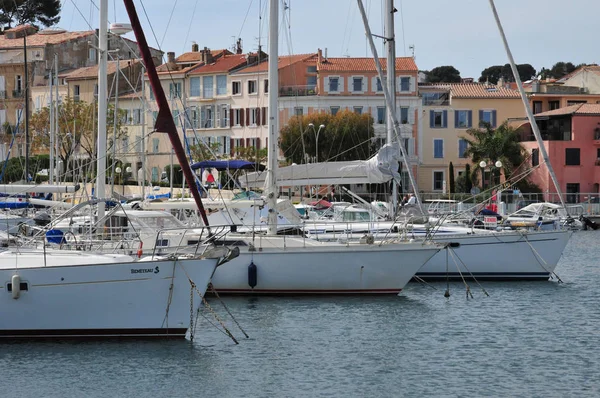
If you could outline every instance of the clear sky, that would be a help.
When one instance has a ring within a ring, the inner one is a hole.
[[[440,65],[452,65],[460,71],[462,76],[478,78],[483,68],[508,62],[487,0],[395,0],[396,20],[397,56],[412,55],[409,46],[414,45],[414,52],[419,69],[428,70]],[[532,64],[538,71],[543,67],[550,68],[555,62],[600,63],[597,41],[600,36],[600,0],[496,0],[496,5],[516,62]],[[173,51],[178,55],[191,49],[192,41],[212,49],[231,47],[236,37],[242,37],[245,52],[255,50],[260,40],[267,53],[267,0],[135,0],[150,45],[166,51]],[[294,54],[315,52],[317,48],[328,49],[328,56],[372,56],[367,46],[356,0],[284,0],[288,7],[280,26],[280,54]],[[98,0],[63,0],[62,16],[59,26],[69,30],[85,30],[98,27]],[[382,35],[382,0],[364,0],[373,33]],[[109,0],[109,21],[129,22],[121,0]],[[143,11],[143,4],[158,40],[154,39]],[[380,56],[382,49],[381,41],[377,39]]]

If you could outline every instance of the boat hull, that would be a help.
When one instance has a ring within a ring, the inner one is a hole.
[[[248,247],[240,247],[240,255],[217,269],[211,282],[218,293],[232,294],[277,295],[286,294],[303,295],[326,294],[398,294],[423,264],[439,251],[439,247],[425,246],[418,243],[404,245],[400,250],[401,245],[338,245],[310,246],[306,248],[291,247],[286,249],[265,247],[260,250],[250,251]],[[256,286],[250,287],[252,277],[249,267],[252,262],[256,267]]]
[[[554,271],[573,232],[565,230],[539,232],[523,231],[514,231],[503,233],[463,235],[436,237],[434,240],[457,243],[458,247],[451,248],[447,257],[445,251],[436,254],[417,272],[417,276],[425,280],[475,278],[482,280],[547,280]]]
[[[0,306],[2,313],[0,320],[0,338],[184,338],[190,322],[190,294],[191,286],[188,276],[203,295],[217,264],[217,259],[186,259],[182,260],[165,260],[64,266],[32,267],[13,269],[0,268]],[[19,274],[21,285],[19,297],[13,298],[11,281],[14,274]],[[193,307],[198,308],[201,300],[195,292]]]

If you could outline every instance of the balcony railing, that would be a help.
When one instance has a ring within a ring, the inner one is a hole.
[[[451,104],[450,103],[449,99],[435,99],[423,98],[422,103],[423,106],[448,106]]]
[[[303,96],[310,96],[317,95],[317,89],[315,85],[298,85],[294,86],[283,86],[279,89],[279,93],[280,97]]]
[[[20,90],[13,90],[13,98],[22,98],[24,95],[24,91]]]

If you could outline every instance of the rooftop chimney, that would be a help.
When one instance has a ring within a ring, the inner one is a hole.
[[[213,56],[209,48],[205,47],[203,48],[205,49],[201,50],[201,61],[205,63],[206,64],[210,64],[214,62]]]
[[[175,63],[175,53],[173,52],[167,52],[167,62],[170,63]]]
[[[323,56],[322,51],[319,47],[318,49],[318,53],[317,51],[318,58],[317,56],[317,62],[320,64],[322,61]]]
[[[238,39],[236,42],[236,54],[242,54],[242,40],[243,39],[239,38]]]
[[[193,42],[192,45],[192,52],[198,52],[199,50],[199,45],[197,43]]]

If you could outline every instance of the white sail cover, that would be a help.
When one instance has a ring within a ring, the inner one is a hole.
[[[398,166],[402,158],[397,144],[385,144],[378,153],[369,160],[359,161],[328,162],[308,164],[294,165],[279,168],[277,174],[277,186],[330,185],[376,183],[384,183],[389,181],[393,178],[399,179]],[[239,180],[242,186],[251,189],[264,187],[266,172],[252,172]]]

